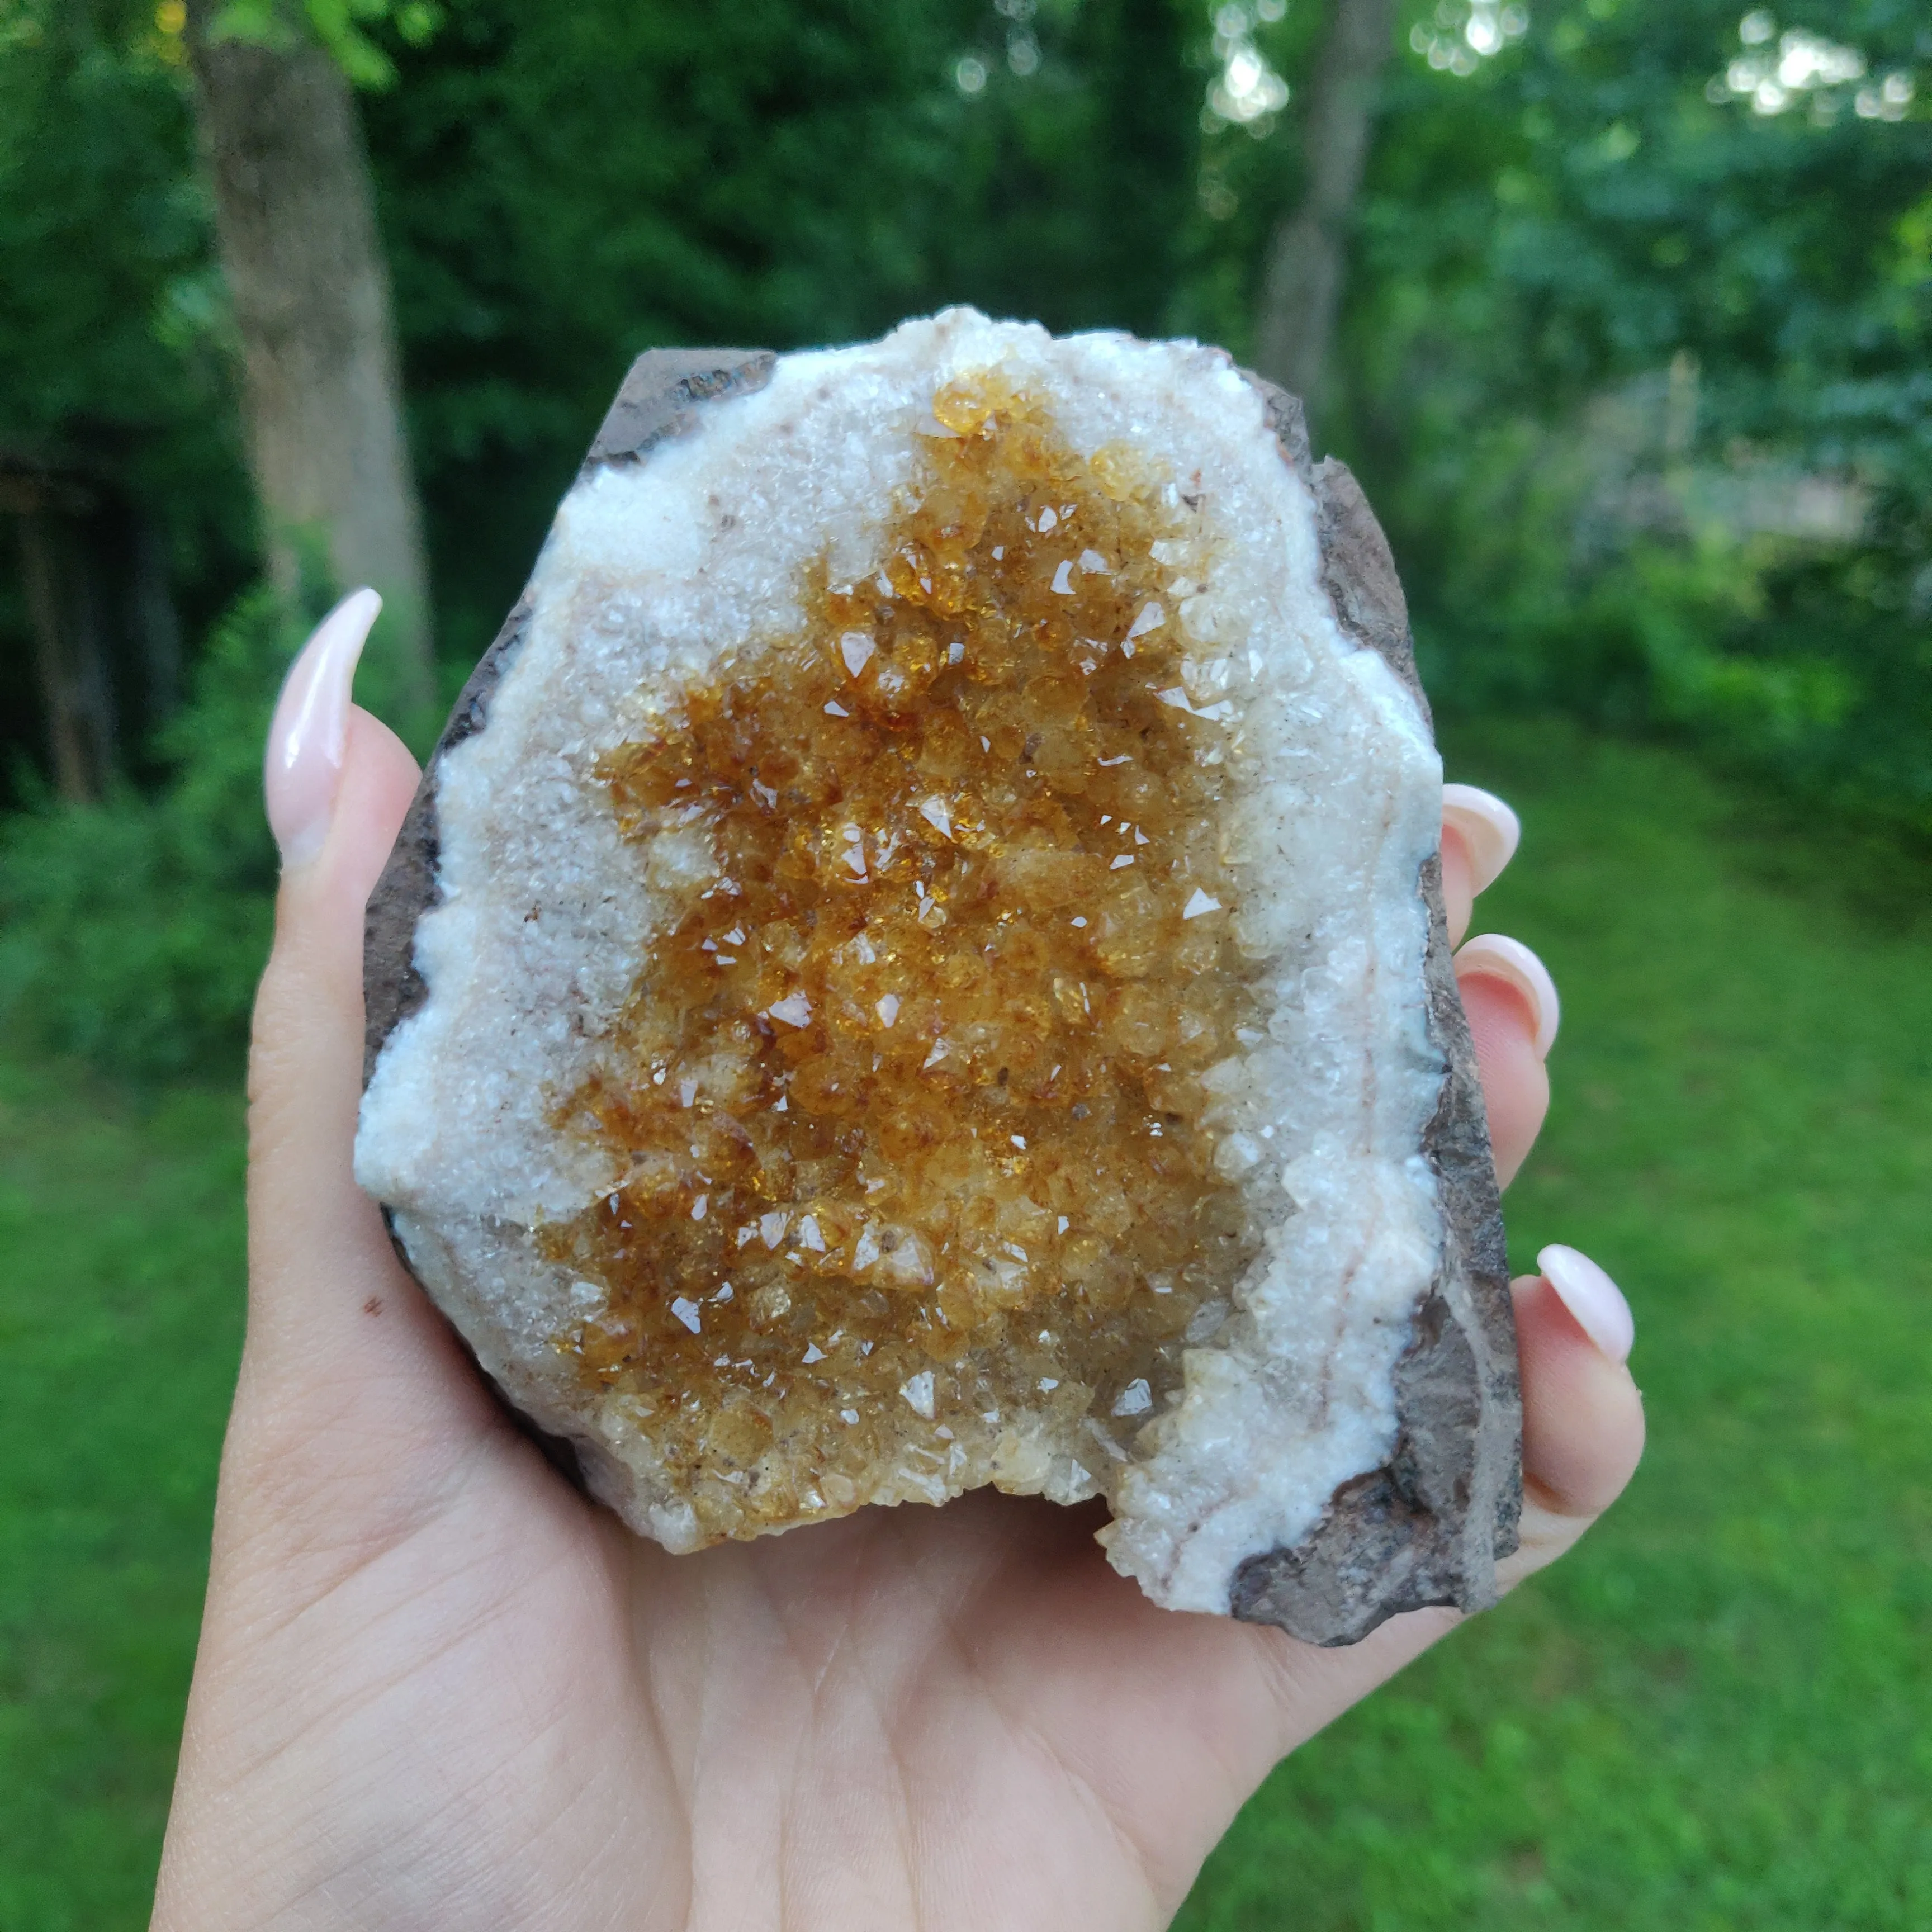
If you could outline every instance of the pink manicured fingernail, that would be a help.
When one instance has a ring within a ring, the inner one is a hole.
[[[1484,790],[1465,784],[1444,784],[1442,808],[1444,820],[1460,832],[1468,850],[1474,873],[1473,890],[1482,892],[1502,872],[1518,848],[1521,829],[1519,817],[1503,800]]]
[[[268,740],[264,779],[267,815],[286,868],[300,866],[315,859],[322,849],[332,814],[344,755],[352,683],[356,666],[382,602],[374,590],[363,588],[349,595],[321,622],[291,667],[277,704]]]
[[[1560,1022],[1560,1004],[1552,979],[1538,956],[1521,942],[1501,934],[1479,934],[1468,940],[1454,956],[1457,979],[1484,974],[1504,980],[1522,994],[1534,1016],[1534,1048],[1539,1058],[1546,1058],[1557,1036]]]
[[[1621,1364],[1628,1358],[1634,1339],[1634,1319],[1625,1298],[1608,1274],[1598,1264],[1574,1248],[1553,1244],[1539,1252],[1538,1266],[1575,1320],[1598,1348],[1612,1361]]]

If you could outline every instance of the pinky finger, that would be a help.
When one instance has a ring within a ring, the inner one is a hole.
[[[1543,1273],[1513,1283],[1522,1378],[1525,1510],[1521,1550],[1505,1568],[1508,1581],[1519,1580],[1562,1554],[1620,1495],[1635,1470],[1645,1443],[1646,1425],[1641,1397],[1624,1361],[1634,1331],[1627,1304],[1607,1274],[1574,1250],[1558,1247],[1543,1251]]]

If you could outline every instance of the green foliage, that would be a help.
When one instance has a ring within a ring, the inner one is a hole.
[[[213,262],[212,208],[193,166],[194,136],[178,38],[158,28],[154,6],[106,0],[86,7],[51,0],[0,0],[0,467],[50,468],[82,477],[87,488],[131,498],[163,538],[184,626],[197,634],[235,595],[246,574],[252,515],[241,458],[225,294]],[[0,568],[0,760],[44,755],[25,608],[11,568]],[[0,556],[11,562],[14,536],[8,518],[0,523]],[[12,771],[0,767],[0,799],[11,790]]]
[[[736,343],[785,348],[866,337],[909,315],[962,300],[1067,328],[1112,324],[1158,331],[1176,273],[1176,238],[1188,206],[1199,78],[1186,66],[1186,28],[1167,0],[1041,8],[1027,29],[1037,69],[1022,79],[1007,64],[1008,22],[982,0],[746,1],[724,15],[673,0],[586,0],[567,8],[469,0],[426,47],[391,46],[403,84],[363,104],[396,288],[415,446],[429,510],[440,632],[473,656],[512,600],[556,502],[632,356],[658,343]],[[980,58],[988,79],[970,96],[953,78],[963,56]]]
[[[309,39],[325,49],[352,82],[377,89],[394,83],[396,68],[370,33],[378,23],[388,22],[406,44],[420,45],[429,40],[442,22],[443,8],[432,0],[302,0],[298,7],[286,0],[224,0],[210,28],[210,37],[282,49]]]
[[[1932,269],[1927,262],[1932,127],[1922,106],[1886,120],[1872,91],[1932,52],[1921,10],[1888,0],[1779,10],[1778,22],[1860,50],[1868,80],[1758,114],[1720,79],[1747,49],[1731,0],[1572,0],[1538,8],[1531,34],[1470,77],[1401,69],[1363,218],[1361,261],[1346,334],[1348,384],[1335,434],[1359,460],[1399,542],[1442,700],[1468,709],[1508,694],[1675,731],[1864,817],[1932,834]]]
[[[98,806],[74,806],[46,802],[8,820],[0,850],[0,1015],[59,1050],[83,1054],[126,1076],[146,1076],[233,1065],[267,946],[275,859],[260,806],[262,744],[292,638],[272,595],[259,590],[246,597],[214,630],[196,672],[193,699],[166,730],[161,748],[174,766],[170,782],[153,798],[127,790]]]
[[[1397,54],[1365,202],[1336,391],[1321,427],[1362,468],[1398,542],[1436,688],[1446,708],[1551,702],[1630,728],[1670,730],[1868,818],[1932,831],[1932,388],[1922,372],[1932,325],[1932,120],[1863,118],[1844,87],[1834,114],[1762,116],[1711,88],[1742,49],[1731,0],[1551,0],[1523,38],[1464,76]],[[470,648],[487,635],[625,358],[652,340],[838,340],[960,298],[1066,327],[1181,328],[1244,349],[1267,234],[1302,182],[1292,119],[1203,130],[1197,116],[1212,67],[1207,10],[1142,0],[1078,9],[845,1],[802,22],[788,0],[734,9],[728,26],[683,8],[599,1],[542,15],[472,0],[369,114],[396,268],[446,625]],[[1873,82],[1932,52],[1916,10],[1894,0],[1780,15],[1862,51]],[[1778,500],[1820,481],[1868,507],[1857,541],[1779,526]],[[1304,87],[1321,36],[1322,9],[1303,5],[1251,30],[1267,56]],[[1024,78],[1002,56],[1022,20],[1038,62]],[[988,76],[972,95],[952,82],[963,56]]]
[[[220,466],[230,401],[220,330],[208,278],[211,215],[206,194],[184,164],[193,141],[186,92],[171,44],[146,22],[104,20],[110,10],[0,0],[0,440],[30,444],[67,438],[76,425],[111,424],[124,435],[140,428],[172,446],[162,475],[178,484]]]
[[[1466,58],[1467,0],[1414,8],[1414,41],[1394,62],[1364,203],[1336,382],[1317,428],[1361,470],[1402,559],[1438,709],[1553,704],[1628,728],[1665,729],[1866,819],[1932,835],[1932,198],[1924,9],[1892,0],[1749,10],[1729,0],[1544,0],[1520,40],[1481,62]],[[1174,319],[1240,349],[1268,228],[1299,187],[1279,130],[1262,141],[1228,128],[1203,142],[1202,204]],[[1787,31],[1858,51],[1862,78],[1796,92],[1764,114],[1725,82],[1736,62],[1777,62]],[[1259,43],[1298,81],[1312,55],[1306,10],[1294,10]],[[1884,96],[1885,77],[1917,75],[1918,102]],[[1466,74],[1431,67],[1429,46],[1463,52]]]

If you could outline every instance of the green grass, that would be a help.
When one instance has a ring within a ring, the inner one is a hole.
[[[1458,748],[1456,774],[1497,785],[1524,811],[1525,850],[1481,916],[1544,952],[1568,1002],[1549,1135],[1509,1205],[1518,1265],[1550,1238],[1574,1242],[1612,1268],[1635,1304],[1652,1449],[1630,1496],[1569,1562],[1445,1647],[1278,1772],[1211,1860],[1180,1922],[1188,1932],[1834,1932],[1932,1925],[1932,924],[1898,910],[1932,878],[1770,830],[1749,805],[1674,758],[1549,730],[1492,731]],[[136,1927],[144,1918],[191,1653],[220,1426],[240,1329],[239,1107],[191,1093],[136,1108],[56,1069],[0,1068],[0,1932]]]
[[[239,1342],[242,1310],[241,1108],[230,1099],[172,1093],[140,1108],[106,1096],[71,1070],[0,1064],[0,1929],[18,1932],[101,1932],[146,1924],[200,1609],[216,1462]]]

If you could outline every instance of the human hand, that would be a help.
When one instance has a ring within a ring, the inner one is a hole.
[[[808,1532],[675,1558],[638,1539],[563,1483],[506,1414],[392,1250],[379,1213],[350,1172],[362,1057],[362,914],[415,788],[414,761],[386,727],[348,705],[350,674],[376,604],[365,593],[334,614],[292,675],[272,739],[271,812],[286,855],[274,951],[258,998],[251,1072],[249,1326],[218,1500],[212,1577],[154,1922],[160,1932],[226,1932],[226,1928],[963,1928],[1061,1932],[1164,1925],[1215,1840],[1272,1765],[1455,1624],[1446,1610],[1399,1616],[1352,1649],[1318,1650],[1270,1628],[1159,1610],[1108,1568],[1091,1538],[1100,1513],[977,1492],[940,1508],[872,1509]],[[1512,1582],[1560,1555],[1624,1486],[1642,1442],[1622,1300],[1580,1256],[1550,1250],[1546,1276],[1515,1283],[1525,1402],[1526,1510]],[[1542,1124],[1555,992],[1526,952],[1478,940],[1459,962],[1503,1180],[1514,1174]],[[1506,809],[1453,787],[1444,805],[1444,876],[1454,938],[1514,839]]]

